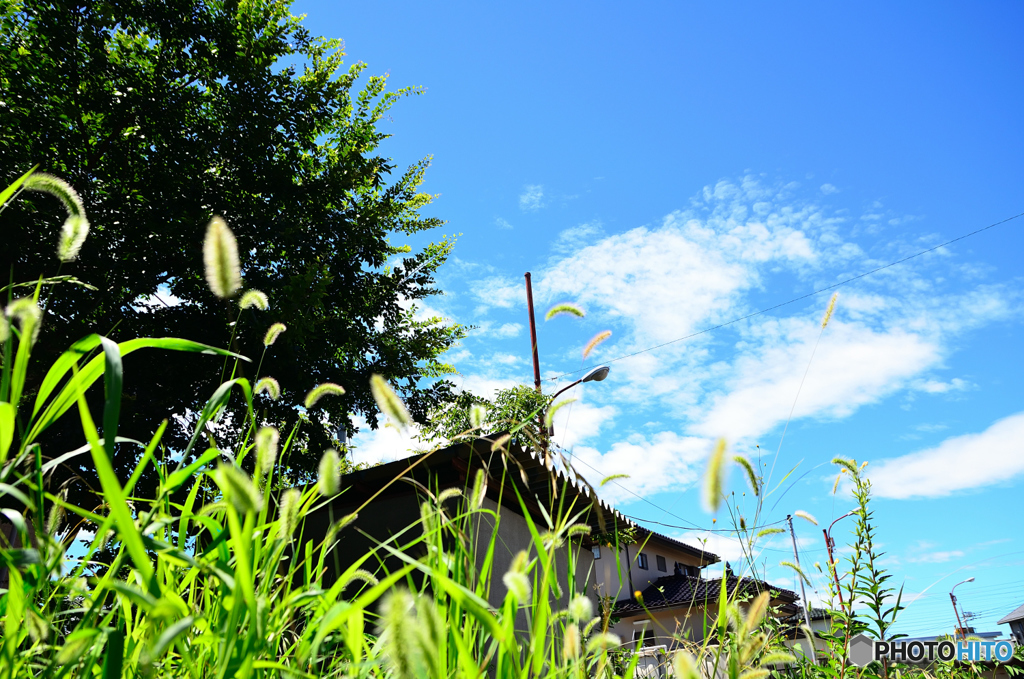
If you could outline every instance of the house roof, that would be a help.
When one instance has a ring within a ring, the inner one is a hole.
[[[649,585],[642,593],[642,605],[639,600],[629,599],[617,601],[613,613],[619,617],[646,611],[676,607],[697,608],[717,601],[721,590],[721,578],[709,579],[683,575],[670,575],[658,579]],[[782,602],[784,612],[791,613],[796,610],[794,605],[798,598],[794,592],[771,585],[763,581],[748,577],[728,576],[726,587],[730,597],[739,587],[739,592],[754,595],[765,590],[777,593],[773,598]]]
[[[500,433],[347,474],[341,481],[347,491],[336,498],[335,502],[345,504],[380,493],[409,491],[408,484],[393,484],[394,480],[400,477],[432,488],[439,482],[447,485],[464,484],[478,468],[486,468],[489,477],[488,496],[495,500],[498,496],[496,480],[505,479],[505,483],[514,485],[526,497],[547,504],[552,503],[552,487],[557,488],[564,506],[574,503],[577,511],[588,506],[593,508],[584,519],[596,533],[624,528],[637,528],[642,534],[698,557],[707,565],[721,560],[716,555],[640,526],[597,496],[591,487],[576,476],[545,462],[542,456],[516,445],[509,445],[505,454],[491,450],[492,443],[499,438]],[[517,512],[521,511],[514,493],[505,493],[503,499],[509,508]],[[537,519],[544,514],[535,504]]]
[[[1005,624],[1014,621],[1024,619],[1024,605],[1021,606],[1012,611],[1001,619],[997,621],[997,624]]]

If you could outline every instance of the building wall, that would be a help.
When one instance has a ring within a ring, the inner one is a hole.
[[[632,597],[634,592],[638,590],[642,591],[657,579],[674,573],[674,563],[678,561],[683,565],[701,567],[701,561],[698,557],[652,539],[640,544],[629,545],[619,550],[620,568],[616,569],[615,548],[600,546],[601,558],[595,561],[596,581],[601,591],[601,596],[612,596],[614,601]],[[648,566],[647,570],[640,568],[638,555],[642,553],[647,556]],[[657,570],[657,557],[664,556],[666,563],[666,571]]]
[[[656,610],[651,612],[651,616],[644,614],[625,617],[621,619],[611,627],[610,631],[618,636],[626,647],[632,647],[635,632],[647,628],[653,636],[653,645],[666,646],[669,650],[680,647],[677,639],[699,642],[704,638],[705,622],[705,614],[702,608],[686,609],[679,607],[672,609]],[[706,623],[709,629],[713,624],[715,616],[709,613]]]

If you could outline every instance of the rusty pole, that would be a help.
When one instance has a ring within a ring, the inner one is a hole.
[[[537,393],[542,395],[542,388],[541,377],[533,300],[531,276],[530,272],[526,272],[525,277],[528,308],[529,315],[533,365],[534,369],[535,386]],[[545,464],[550,470],[550,463],[548,456],[547,432],[544,426],[544,417],[542,413],[538,413],[537,419],[538,425],[538,435]]]
[[[539,362],[538,348],[532,289],[531,276],[531,272],[526,272],[525,276],[527,300],[530,326],[530,332],[532,347],[532,357],[534,370],[535,386],[538,393],[541,393],[541,376]]]

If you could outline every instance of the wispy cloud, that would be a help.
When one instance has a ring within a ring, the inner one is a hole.
[[[505,230],[510,230],[514,228],[513,225],[503,218],[499,217],[495,219],[495,226],[500,229]]]
[[[872,483],[875,494],[880,497],[902,499],[918,497],[941,497],[957,492],[1007,481],[1024,473],[1024,458],[1019,450],[1024,436],[1024,413],[1017,413],[996,422],[983,432],[951,437],[935,447],[872,464]]]
[[[826,184],[821,185],[820,190],[823,194],[828,195],[836,193],[840,190],[837,187],[829,183],[824,183]]]
[[[536,211],[544,206],[544,191],[542,185],[528,185],[524,187],[523,193],[519,197],[519,205],[521,210],[528,211]]]

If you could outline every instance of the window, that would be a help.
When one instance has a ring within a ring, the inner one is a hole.
[[[601,558],[601,549],[599,545],[594,545],[591,549],[593,556],[595,560]]]
[[[638,565],[640,569],[647,570],[649,569],[647,555],[641,552],[638,556]]]
[[[655,642],[653,631],[645,626],[644,628],[633,631],[633,640],[636,644],[637,648],[653,646]]]
[[[663,572],[667,572],[667,566],[665,557],[660,555],[656,555],[656,560],[657,570]]]

